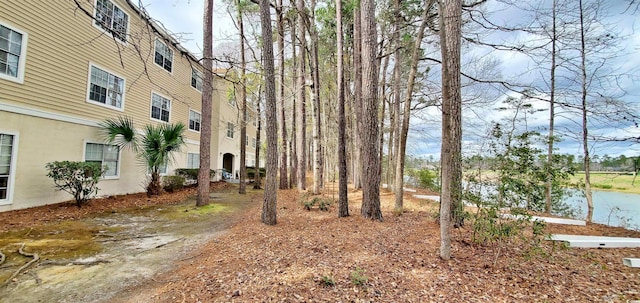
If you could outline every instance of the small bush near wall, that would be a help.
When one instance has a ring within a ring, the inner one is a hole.
[[[77,206],[80,207],[92,198],[96,196],[99,190],[97,184],[105,171],[99,163],[66,161],[56,161],[45,164],[48,171],[47,176],[53,179],[56,189],[73,195]]]
[[[173,192],[177,190],[179,190],[183,188],[185,183],[185,177],[184,177],[180,175],[174,175],[172,176],[167,176],[163,177],[163,189],[167,192]]]
[[[248,166],[246,167],[247,171],[247,178],[251,179],[255,179],[255,167]],[[260,173],[260,176],[263,177],[266,175],[266,170],[265,168],[261,168],[259,169]]]
[[[184,177],[186,184],[197,184],[197,182],[199,170],[198,168],[180,168],[175,170],[175,174]],[[214,170],[210,170],[210,178],[214,179],[215,175],[215,171]]]

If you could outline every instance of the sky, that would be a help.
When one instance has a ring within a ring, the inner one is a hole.
[[[617,72],[626,75],[618,79],[619,85],[627,91],[623,98],[628,101],[640,100],[640,30],[640,21],[636,20],[640,13],[633,14],[622,14],[626,7],[626,1],[607,1],[607,21],[614,23],[617,34],[625,37],[619,45],[617,55],[606,63],[608,72]],[[171,33],[179,37],[180,43],[197,56],[201,55],[202,41],[203,0],[141,0],[142,5],[152,17],[158,21]],[[515,52],[499,52],[492,49],[477,47],[470,47],[463,50],[463,54],[469,58],[490,58],[496,65],[497,73],[504,79],[515,82],[543,81],[535,67],[540,63],[533,62],[529,56]],[[408,144],[408,153],[421,156],[439,158],[440,148],[440,132],[439,111],[434,107],[420,114],[420,119],[412,118],[412,127]],[[501,105],[497,104],[470,111],[465,109],[463,148],[467,152],[483,148],[487,144],[482,138],[491,123],[508,117],[507,113],[494,110]],[[229,16],[226,4],[221,1],[214,1],[214,25],[213,37],[214,51],[237,41],[236,30]],[[531,20],[524,11],[499,3],[494,0],[489,3],[491,20],[498,24],[515,24]],[[640,155],[640,144],[598,142],[590,147],[593,154],[616,156],[622,154],[629,156]],[[483,36],[487,41],[500,42],[516,42],[527,43],[536,37],[520,32],[500,32]],[[601,125],[595,132],[603,135],[640,136],[640,130],[634,126],[626,126],[622,128]],[[527,117],[527,129],[545,131],[549,120],[548,111],[540,111]],[[569,135],[565,135],[562,142],[557,144],[558,152],[579,155],[583,148]],[[557,120],[557,127],[577,131],[580,127],[575,120],[560,116]],[[511,92],[503,92],[493,98],[497,100],[503,100],[508,96],[519,97]],[[549,105],[540,101],[532,101],[533,106],[544,110]],[[536,5],[545,6],[549,1],[534,1]],[[465,66],[463,57],[463,72]]]

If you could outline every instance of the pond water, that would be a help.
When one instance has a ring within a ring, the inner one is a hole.
[[[602,191],[593,191],[594,211],[593,218],[593,222],[614,226],[624,227],[630,229],[640,230],[640,194],[633,194],[616,192]],[[587,212],[587,206],[586,199],[581,192],[576,190],[572,196],[567,198],[565,202],[577,210],[578,215],[577,219],[585,219]]]

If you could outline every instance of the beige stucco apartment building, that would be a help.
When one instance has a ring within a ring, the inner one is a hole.
[[[178,44],[128,0],[78,0],[79,6],[72,0],[1,0],[0,5],[0,211],[18,209],[70,200],[70,195],[54,190],[52,181],[46,175],[45,164],[52,161],[99,161],[109,168],[99,185],[99,195],[109,195],[142,192],[147,175],[146,168],[138,162],[132,152],[105,145],[97,124],[105,119],[126,116],[132,117],[137,129],[149,124],[184,122],[190,128],[186,133],[187,145],[165,172],[172,175],[174,168],[198,168],[201,105],[202,67],[196,58]],[[217,170],[224,167],[234,175],[239,168],[240,142],[239,114],[231,92],[234,86],[218,75],[214,81],[211,157],[211,168]],[[248,139],[247,166],[255,162],[253,147],[256,131],[253,123],[248,122]]]

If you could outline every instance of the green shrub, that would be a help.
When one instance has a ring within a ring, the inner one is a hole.
[[[357,286],[362,286],[366,284],[368,280],[368,278],[365,274],[364,270],[356,267],[356,269],[350,273],[350,278],[352,283]]]
[[[438,175],[436,171],[434,171],[426,169],[423,169],[418,171],[418,179],[419,185],[420,187],[436,191],[440,190],[437,183],[438,179]]]
[[[53,179],[56,189],[60,191],[64,191],[74,196],[77,206],[80,207],[92,198],[96,196],[99,190],[97,184],[106,170],[101,167],[100,163],[65,161],[56,161],[45,164],[48,171],[47,176]]]
[[[249,179],[255,179],[255,167],[249,166],[246,167],[247,177]],[[260,174],[261,178],[262,177],[266,176],[266,169],[264,168],[259,168]]]
[[[336,286],[334,285],[336,284],[334,280],[331,276],[326,276],[326,275],[322,277],[321,284],[326,287]]]
[[[163,189],[167,192],[173,192],[177,190],[179,190],[183,188],[185,183],[185,177],[184,177],[180,175],[174,175],[172,176],[167,176],[163,177]]]
[[[178,168],[180,169],[175,169],[175,174],[184,177],[185,181],[189,181],[187,182],[191,184],[193,183],[197,184],[199,169],[197,168]],[[216,174],[214,170],[210,170],[210,178],[214,178]]]
[[[319,197],[315,197],[311,200],[305,201],[303,203],[305,209],[309,211],[316,205],[318,205],[319,210],[324,211],[328,211],[333,201],[328,199],[326,199]]]

